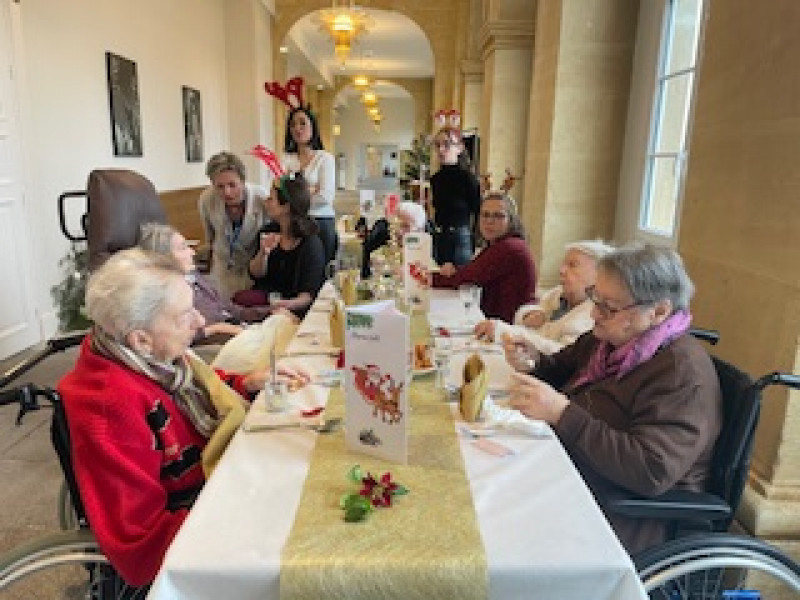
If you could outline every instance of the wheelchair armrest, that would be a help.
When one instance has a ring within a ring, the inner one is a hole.
[[[666,520],[691,521],[715,521],[728,518],[731,514],[731,508],[726,502],[717,496],[707,493],[682,490],[671,490],[661,495],[653,498],[639,497],[611,497],[602,499],[601,503],[606,510],[615,514],[632,518],[645,518]]]

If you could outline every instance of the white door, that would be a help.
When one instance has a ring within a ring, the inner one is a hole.
[[[41,338],[36,322],[31,288],[29,244],[24,233],[28,230],[25,219],[23,188],[23,172],[17,92],[14,75],[14,45],[12,41],[11,10],[18,10],[16,6],[11,8],[11,0],[0,0],[0,360],[37,343]]]

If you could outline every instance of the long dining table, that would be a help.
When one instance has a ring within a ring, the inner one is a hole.
[[[640,600],[647,598],[632,564],[555,434],[528,436],[512,432],[499,432],[492,438],[512,452],[504,457],[488,453],[469,435],[454,403],[451,411],[486,558],[489,599]],[[295,519],[315,445],[321,433],[303,427],[247,432],[248,421],[252,424],[265,416],[265,402],[259,397],[253,402],[243,428],[236,434],[172,544],[148,597],[152,599],[280,599],[281,557]],[[336,351],[330,346],[329,317],[333,287],[326,285],[287,349],[285,361],[299,365],[314,375],[311,384],[290,394],[290,403],[295,409],[319,407],[327,403]],[[428,319],[433,330],[455,323],[465,313],[456,291],[432,290]],[[485,355],[492,374],[488,389],[500,398],[508,380],[507,366],[498,351]],[[470,343],[462,351],[453,346],[450,372],[455,384]],[[381,598],[396,597],[387,591]]]

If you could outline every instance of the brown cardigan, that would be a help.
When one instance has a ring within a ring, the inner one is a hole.
[[[572,389],[571,382],[586,362],[598,341],[590,332],[556,355],[543,357],[533,374],[568,394],[571,401],[554,429],[593,492],[603,496],[620,487],[645,496],[654,496],[673,488],[704,490],[714,446],[722,421],[721,393],[715,369],[705,349],[690,335],[683,335],[617,381],[614,377]],[[629,519],[606,515],[624,546],[632,554],[663,541],[664,529],[662,522]]]

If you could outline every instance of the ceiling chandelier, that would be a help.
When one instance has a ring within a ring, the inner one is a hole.
[[[372,20],[363,8],[356,6],[352,0],[334,0],[331,8],[321,10],[320,18],[322,22],[321,28],[329,34],[333,41],[336,58],[341,64],[345,63],[350,54],[352,45],[360,35],[366,32],[372,24]]]

